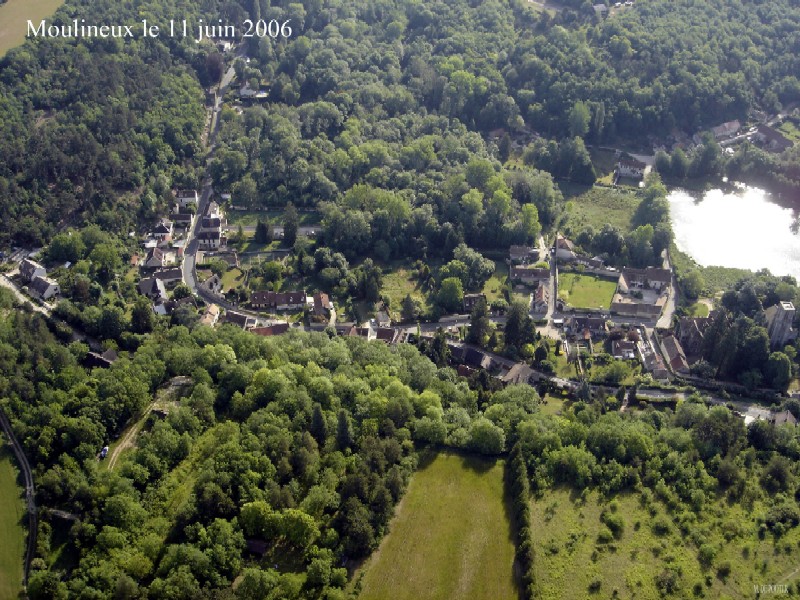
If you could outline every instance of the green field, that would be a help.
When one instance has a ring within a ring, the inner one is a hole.
[[[9,0],[6,4],[0,5],[0,57],[4,56],[8,50],[21,44],[26,39],[27,31],[27,19],[35,23],[51,15],[63,4],[63,0]]]
[[[254,226],[258,223],[259,219],[263,220],[266,215],[273,226],[283,226],[283,211],[272,210],[266,211],[244,211],[228,210],[225,214],[230,227],[235,227],[239,225],[245,226],[249,225]],[[299,226],[311,226],[320,224],[322,217],[321,213],[314,211],[298,211]]]
[[[390,313],[393,320],[399,321],[401,317],[402,302],[409,293],[413,299],[419,301],[423,312],[429,310],[430,306],[427,293],[422,289],[415,269],[407,263],[399,263],[395,265],[389,265],[384,269],[381,293],[390,300]]]
[[[391,524],[391,531],[378,549],[362,568],[360,600],[449,600],[459,598],[474,600],[516,600],[518,593],[512,570],[515,550],[504,503],[503,476],[503,462],[443,453],[414,476]]]
[[[584,228],[590,225],[597,233],[607,223],[620,229],[623,233],[627,233],[633,228],[631,222],[639,203],[639,201],[634,192],[600,188],[593,188],[570,199],[567,203],[567,223],[564,229],[574,236]]]
[[[791,120],[786,120],[777,128],[785,137],[791,141],[796,144],[800,142],[800,128]]]
[[[22,522],[25,512],[25,504],[23,500],[23,491],[17,482],[18,471],[13,462],[12,454],[5,444],[5,438],[0,434],[0,600],[6,600],[17,598],[22,588],[23,565],[25,550],[25,539],[26,533]]]
[[[503,260],[495,261],[495,271],[484,285],[482,291],[486,296],[489,306],[494,300],[503,299],[502,289],[508,278],[509,270],[507,263]]]
[[[776,543],[770,534],[759,540],[755,519],[761,507],[756,504],[753,511],[747,511],[739,504],[729,505],[724,501],[711,501],[684,531],[658,500],[652,500],[646,508],[639,493],[623,493],[610,500],[602,500],[597,492],[586,493],[585,503],[578,492],[567,489],[556,489],[546,493],[532,504],[532,527],[536,552],[535,573],[541,600],[600,598],[654,600],[665,597],[658,590],[656,579],[665,574],[676,573],[677,592],[666,597],[685,598],[754,598],[753,585],[789,584],[796,578],[790,574],[797,569],[797,543],[800,533],[796,527]],[[622,518],[623,528],[620,537],[603,543],[598,537],[606,527],[600,520],[603,509]],[[716,554],[710,564],[702,564],[699,559],[698,540],[716,549]],[[720,566],[728,563],[730,575],[720,574]]]
[[[595,308],[608,309],[616,289],[617,282],[594,276],[575,273],[559,273],[558,295],[561,300],[576,308]]]

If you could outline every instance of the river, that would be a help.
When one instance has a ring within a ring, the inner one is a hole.
[[[719,266],[741,268],[756,271],[765,267],[776,275],[793,275],[800,280],[800,238],[794,227],[798,215],[791,209],[785,208],[772,202],[769,194],[762,189],[741,187],[734,192],[727,192],[717,189],[700,194],[691,194],[683,190],[674,190],[668,196],[671,212],[671,220],[678,248],[688,254],[701,266]]]

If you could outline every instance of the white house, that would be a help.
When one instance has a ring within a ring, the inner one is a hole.
[[[24,258],[20,264],[19,271],[23,278],[30,282],[37,277],[46,277],[46,269],[38,263],[28,258]]]
[[[198,205],[199,198],[197,190],[176,190],[176,198],[181,208],[186,208],[190,204]]]
[[[634,159],[628,160],[623,159],[618,162],[617,167],[617,172],[620,177],[625,177],[639,179],[643,178],[647,165],[640,161]]]
[[[57,282],[47,277],[37,275],[31,282],[29,286],[29,291],[33,294],[44,300],[46,300],[61,293]]]

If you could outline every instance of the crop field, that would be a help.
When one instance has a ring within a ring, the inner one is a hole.
[[[6,446],[4,437],[0,434],[0,600],[17,598],[22,588],[23,565],[25,550],[25,539],[26,533],[22,523],[25,511],[25,504],[22,497],[22,489],[17,482],[18,471],[13,462],[12,454]]]
[[[559,298],[573,307],[580,308],[594,308],[609,309],[617,285],[616,282],[591,275],[586,275],[574,273],[559,273],[558,293]]]
[[[36,23],[51,15],[63,4],[63,0],[8,0],[8,2],[0,6],[0,57],[4,56],[7,51],[23,43],[27,34],[27,21],[30,20]]]
[[[741,505],[718,500],[709,503],[684,532],[678,523],[656,499],[645,503],[639,493],[625,493],[606,500],[593,491],[584,495],[562,487],[548,492],[532,503],[532,519],[536,552],[535,573],[541,600],[600,598],[654,600],[665,597],[660,591],[669,585],[674,592],[666,597],[754,598],[753,585],[785,585],[797,579],[798,532],[796,528],[777,542],[769,535],[759,540],[754,513],[746,511]],[[615,536],[600,518],[605,510],[606,516],[614,515],[621,528]],[[698,540],[711,549],[712,558],[701,563]]]
[[[516,600],[518,593],[513,574],[514,547],[504,501],[503,476],[503,462],[443,453],[414,475],[390,525],[391,529],[379,548],[362,568],[360,600],[447,600],[467,597],[471,600]]]

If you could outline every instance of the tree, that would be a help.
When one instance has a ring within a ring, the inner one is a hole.
[[[283,224],[284,228],[284,243],[288,246],[293,246],[297,238],[299,223],[299,218],[297,210],[292,202],[289,202],[286,206],[283,216],[284,220]]]
[[[464,294],[461,280],[455,277],[449,277],[442,281],[437,297],[437,302],[446,312],[453,313],[459,312],[463,304],[463,300]]]
[[[131,327],[134,333],[144,334],[152,331],[154,323],[154,313],[149,301],[144,296],[138,296],[132,309],[131,318]]]
[[[772,352],[769,356],[765,373],[768,384],[773,388],[785,392],[792,378],[792,363],[788,356],[782,352]]]
[[[420,306],[419,302],[413,299],[410,294],[407,294],[405,298],[403,299],[401,307],[401,317],[404,322],[414,322],[419,318],[420,312]]]
[[[574,138],[576,137],[583,138],[588,133],[591,116],[588,106],[582,101],[578,101],[573,106],[568,116],[570,137]]]
[[[120,253],[116,246],[110,243],[101,243],[94,248],[89,255],[89,259],[92,263],[92,268],[102,282],[108,282],[116,271],[122,264]]]
[[[702,294],[705,284],[703,277],[699,270],[693,269],[681,279],[680,283],[685,295],[690,299],[695,300]]]
[[[470,325],[469,332],[467,336],[467,341],[482,346],[485,344],[490,333],[491,327],[486,300],[485,298],[481,297],[474,306],[470,318]]]
[[[513,302],[510,307],[507,313],[507,319],[505,327],[505,342],[507,347],[513,347],[520,349],[524,344],[533,342],[535,332],[533,322],[528,313],[528,306],[522,302]]]
[[[338,414],[337,421],[337,429],[336,440],[338,448],[343,451],[351,447],[354,440],[352,425],[349,414],[343,409],[341,409]]]
[[[473,421],[469,429],[470,441],[469,446],[482,454],[490,455],[499,454],[505,449],[505,435],[502,429],[494,424],[488,419],[482,417]]]
[[[327,438],[327,423],[321,406],[319,403],[315,403],[313,407],[312,419],[309,431],[317,442],[319,445],[324,445]]]
[[[256,226],[254,238],[254,242],[261,244],[267,244],[271,242],[273,238],[273,233],[271,225],[268,218],[264,220],[259,219]]]

